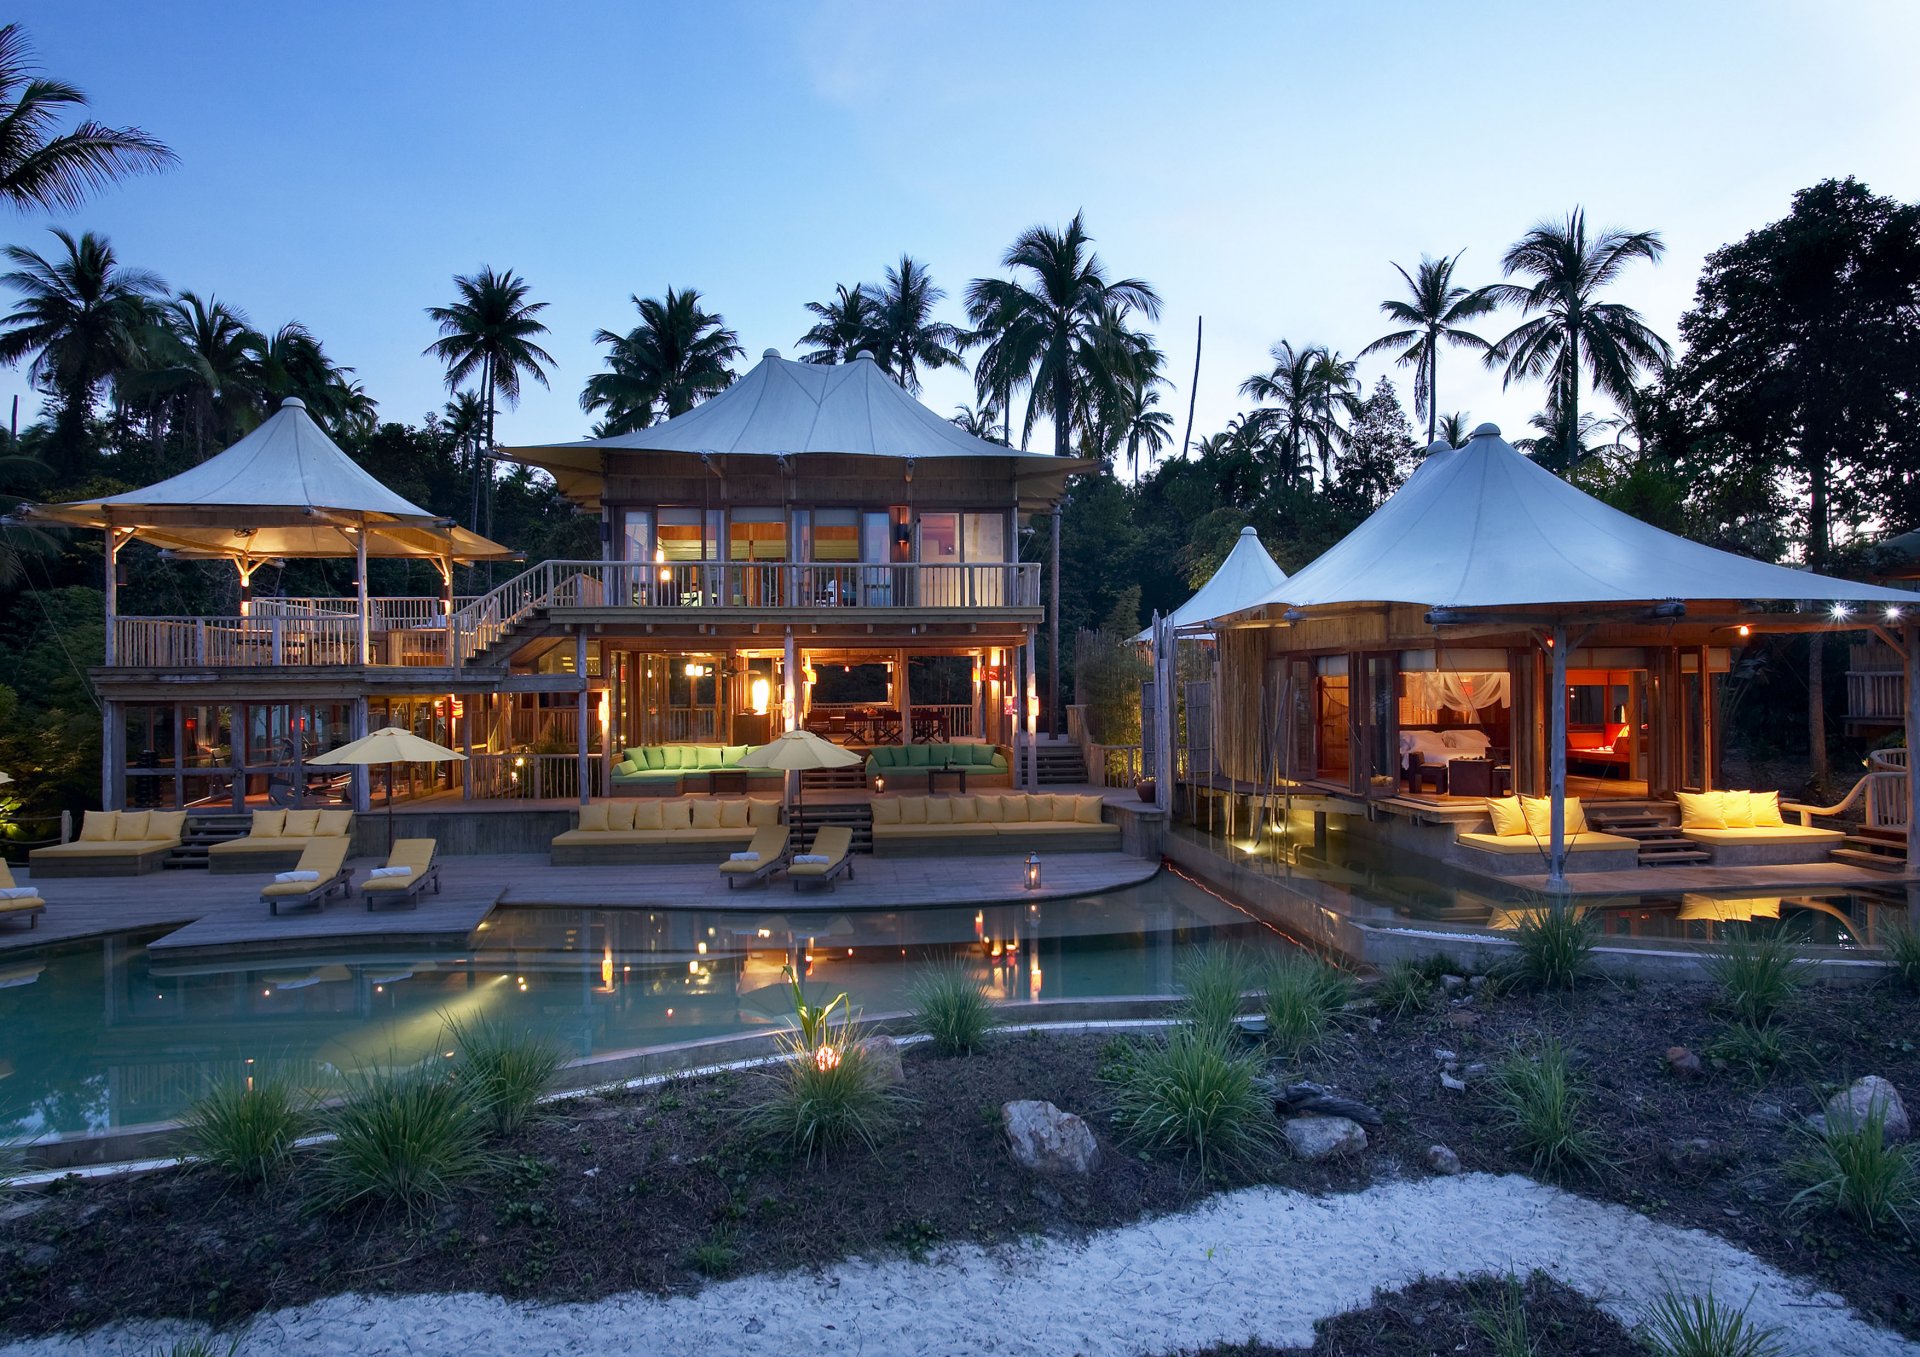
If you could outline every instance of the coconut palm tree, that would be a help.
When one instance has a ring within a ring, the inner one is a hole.
[[[1470,413],[1462,411],[1456,411],[1444,416],[1439,419],[1434,437],[1430,437],[1429,446],[1436,437],[1443,440],[1451,447],[1457,448],[1463,446],[1468,440],[1472,426]]]
[[[814,351],[803,355],[801,361],[818,364],[836,364],[848,361],[861,349],[874,349],[877,318],[875,305],[864,285],[837,285],[835,300],[828,302],[807,302],[806,309],[819,319],[799,340],[799,344],[812,346]]]
[[[972,341],[969,333],[956,326],[932,319],[933,309],[947,294],[933,283],[926,267],[903,253],[898,266],[887,268],[883,285],[862,285],[875,315],[871,331],[876,361],[911,393],[920,391],[919,368],[965,367],[961,351]]]
[[[1452,283],[1453,273],[1463,252],[1436,260],[1423,256],[1413,276],[1395,262],[1393,266],[1407,284],[1407,298],[1382,300],[1380,310],[1402,328],[1373,341],[1359,352],[1361,357],[1386,349],[1399,349],[1396,365],[1414,367],[1415,414],[1427,416],[1429,445],[1435,438],[1437,427],[1437,366],[1442,344],[1486,351],[1490,346],[1486,340],[1461,326],[1465,321],[1492,313],[1496,306],[1487,288],[1469,289]]]
[[[470,390],[462,390],[453,394],[443,407],[441,424],[456,452],[456,467],[464,461],[468,471],[470,484],[477,481],[479,467],[483,454],[486,425],[486,412],[484,403],[476,393]]]
[[[1600,294],[1637,258],[1656,264],[1666,249],[1657,232],[1608,229],[1589,239],[1584,210],[1576,207],[1563,222],[1543,221],[1533,228],[1502,257],[1505,275],[1531,279],[1526,286],[1504,282],[1485,289],[1498,305],[1513,305],[1530,317],[1492,346],[1485,357],[1489,366],[1505,365],[1503,384],[1543,376],[1566,443],[1566,466],[1578,461],[1580,383],[1583,369],[1598,391],[1623,404],[1631,400],[1634,380],[1642,368],[1671,361],[1671,348],[1632,307],[1600,300]]]
[[[978,406],[956,405],[954,414],[948,421],[973,436],[989,441],[1001,442],[1001,412],[989,401]]]
[[[1312,369],[1315,418],[1311,431],[1317,448],[1323,486],[1331,480],[1334,449],[1346,447],[1350,423],[1360,416],[1362,402],[1361,389],[1356,372],[1357,362],[1343,358],[1338,352],[1322,347],[1317,352]]]
[[[721,315],[704,311],[698,290],[668,288],[663,299],[630,297],[642,320],[625,335],[603,329],[596,333],[594,342],[608,346],[607,371],[589,376],[579,399],[583,412],[607,411],[595,436],[613,436],[649,426],[657,417],[673,418],[730,385],[735,378],[729,364],[744,355],[736,333],[727,327]]]
[[[31,354],[30,379],[58,402],[50,460],[59,474],[70,475],[84,470],[86,430],[99,389],[143,368],[164,285],[154,273],[121,266],[107,238],[88,232],[76,237],[56,227],[53,231],[65,254],[51,259],[23,246],[7,246],[3,255],[14,267],[0,278],[0,284],[19,294],[14,310],[0,321],[0,363],[14,364]]]
[[[1242,382],[1239,393],[1261,404],[1245,420],[1249,435],[1257,434],[1272,472],[1280,484],[1293,487],[1310,478],[1310,450],[1314,443],[1319,419],[1318,367],[1321,350],[1312,344],[1296,349],[1289,341],[1281,340],[1270,347],[1271,367],[1266,373],[1255,373]]]
[[[255,381],[258,375],[250,353],[258,341],[245,314],[210,296],[204,300],[192,291],[184,291],[165,305],[167,326],[171,336],[169,371],[162,378],[171,391],[183,399],[192,420],[197,458],[204,459],[210,444],[219,448],[233,440],[243,413],[257,404]]]
[[[86,118],[63,133],[57,129],[68,113],[85,108],[88,97],[72,84],[38,75],[27,36],[18,23],[0,25],[0,196],[20,210],[71,210],[80,206],[89,192],[125,175],[161,170],[176,162],[173,151],[137,127],[113,128]]]

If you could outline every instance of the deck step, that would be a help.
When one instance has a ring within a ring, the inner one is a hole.
[[[1063,743],[1037,743],[1035,747],[1035,763],[1039,784],[1044,785],[1064,785],[1085,784],[1089,781],[1084,755],[1077,744]]]
[[[1873,851],[1840,846],[1829,853],[1830,860],[1868,869],[1889,872],[1901,872],[1906,868],[1905,856],[1898,857]]]
[[[245,837],[251,830],[251,813],[190,813],[184,826],[180,846],[169,853],[162,864],[165,869],[204,870],[208,864],[208,849],[214,844]]]

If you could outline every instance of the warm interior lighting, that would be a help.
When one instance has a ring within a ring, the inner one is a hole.
[[[686,663],[684,672],[688,678],[696,679],[702,676],[703,666],[697,661],[690,660]]]
[[[754,715],[763,716],[767,714],[771,703],[772,686],[770,680],[763,676],[757,676],[752,679],[750,686],[750,704]]]
[[[603,987],[612,989],[614,978],[614,968],[613,955],[609,946],[603,952],[600,970],[600,974]]]
[[[1746,624],[1741,624],[1737,629],[1737,634],[1743,638],[1751,636],[1751,627]]]
[[[671,576],[671,571],[664,563],[666,559],[663,547],[657,547],[653,558],[659,566],[658,577],[661,581],[668,581]]]

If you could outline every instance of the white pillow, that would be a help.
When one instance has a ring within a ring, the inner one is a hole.
[[[1491,738],[1486,732],[1476,729],[1465,729],[1448,733],[1447,743],[1454,748],[1473,751],[1477,755],[1484,755],[1491,746]]]
[[[793,862],[797,864],[805,864],[824,865],[829,863],[833,860],[829,855],[805,853],[794,855]]]
[[[38,896],[37,888],[31,887],[14,887],[10,888],[0,888],[0,899],[16,899],[33,898]]]
[[[731,861],[740,862],[759,862],[760,854],[754,851],[744,851],[742,852],[734,852],[729,855]]]
[[[278,873],[274,879],[276,883],[284,883],[291,884],[317,881],[320,874],[316,871],[305,871],[295,870]]]
[[[372,869],[369,873],[369,879],[403,878],[412,877],[413,868],[405,866],[384,866]]]

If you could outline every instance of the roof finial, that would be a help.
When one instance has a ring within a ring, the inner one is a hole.
[[[781,357],[780,350],[776,348],[770,347],[763,351],[763,359],[777,359]]]
[[[282,400],[280,409],[296,409],[304,411],[306,408],[306,404],[300,397],[289,397]]]
[[[1481,424],[1472,430],[1469,436],[1469,441],[1485,437],[1494,438],[1500,437],[1501,432],[1499,426],[1490,422]]]
[[[874,356],[871,351],[863,348],[855,353],[851,361],[857,362],[862,361],[866,361],[870,362],[874,361]]]

